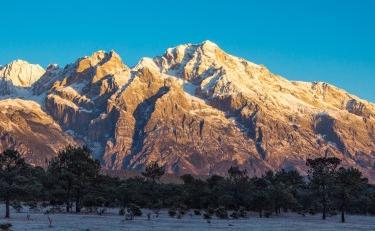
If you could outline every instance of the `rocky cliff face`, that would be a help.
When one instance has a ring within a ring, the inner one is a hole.
[[[162,56],[142,59],[134,68],[127,67],[116,53],[99,51],[88,57],[84,57],[62,69],[54,65],[47,68],[31,86],[32,98],[42,106],[36,113],[45,116],[57,126],[48,128],[60,137],[50,142],[56,142],[55,150],[65,143],[78,141],[87,143],[93,150],[95,157],[101,160],[104,167],[110,169],[141,169],[147,161],[156,160],[165,165],[168,172],[181,174],[187,172],[200,175],[223,173],[232,165],[238,165],[249,170],[253,174],[260,174],[268,169],[293,168],[305,172],[305,159],[328,154],[339,157],[347,166],[356,166],[370,178],[375,180],[375,105],[360,99],[344,91],[326,83],[293,82],[271,73],[266,67],[227,54],[214,43],[208,41],[196,45],[188,44],[168,49]],[[28,137],[25,129],[25,136],[2,140],[2,146],[22,141]],[[31,145],[26,142],[23,147],[28,148],[31,163],[38,156]],[[11,102],[15,100],[7,99],[0,102]],[[31,111],[25,111],[22,115],[28,115]]]
[[[8,99],[0,101],[0,150],[1,152],[8,148],[14,148],[20,151],[29,163],[36,165],[45,167],[48,163],[49,159],[56,155],[57,152],[69,144],[76,144],[73,138],[63,132],[60,126],[47,114],[43,111],[39,104],[33,101],[18,99]]]

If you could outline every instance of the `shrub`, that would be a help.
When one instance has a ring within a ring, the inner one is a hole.
[[[124,216],[125,214],[125,209],[124,208],[120,208],[119,213],[120,216]]]
[[[238,211],[233,211],[230,215],[231,218],[235,219],[239,219],[240,216]]]
[[[168,213],[170,217],[174,217],[177,213],[176,209],[174,208],[170,208],[168,211]]]
[[[55,207],[52,207],[46,210],[45,212],[46,214],[53,213],[59,213],[63,212],[62,208],[58,206],[53,206]]]
[[[329,216],[337,216],[337,211],[333,210],[331,210],[327,213],[329,213]]]
[[[206,212],[206,213],[203,214],[203,219],[206,219],[207,220],[212,218],[211,214],[210,214]]]
[[[105,201],[106,200],[102,197],[98,197],[88,196],[89,197],[85,197],[83,201],[83,206],[86,207],[99,207],[103,205]]]
[[[106,212],[106,208],[100,208],[96,210],[96,212],[98,215],[102,215]]]
[[[185,215],[187,211],[185,208],[179,208],[178,211],[181,216]]]
[[[18,201],[13,201],[11,204],[11,206],[15,209],[17,213],[20,213],[22,208],[22,206],[20,202]]]
[[[271,217],[272,213],[268,211],[267,210],[264,214],[264,217],[268,218]]]
[[[216,209],[215,214],[218,218],[222,219],[226,219],[228,218],[228,214],[226,209],[223,207],[218,207],[220,208]]]
[[[139,206],[138,206],[134,204],[129,204],[128,209],[127,209],[129,213],[132,213],[134,217],[135,216],[142,216],[142,212]]]
[[[38,203],[35,201],[30,201],[24,204],[30,208],[28,209],[31,209],[32,210],[37,208],[38,207]]]
[[[41,207],[45,208],[49,206],[51,204],[47,202],[42,202],[41,205]]]
[[[207,213],[211,215],[213,215],[215,213],[215,209],[209,207],[207,210]]]
[[[1,223],[0,226],[0,230],[11,230],[9,229],[13,226],[12,225],[11,223]]]
[[[158,216],[159,218],[160,210],[158,207],[157,209],[153,209],[153,211],[157,218]]]
[[[245,208],[244,207],[240,207],[240,209],[238,211],[239,217],[246,218],[247,216],[247,212]]]
[[[195,215],[201,215],[201,211],[197,209],[195,209],[194,212]]]
[[[232,219],[246,218],[247,216],[247,212],[245,208],[243,207],[241,207],[237,210],[233,211],[230,215],[230,217],[234,218]]]
[[[311,209],[308,210],[309,214],[311,215],[315,215],[316,214],[316,210],[311,208]]]

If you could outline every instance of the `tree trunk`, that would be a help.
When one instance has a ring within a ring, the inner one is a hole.
[[[5,218],[10,218],[10,203],[9,199],[6,199],[5,202],[6,207]]]
[[[343,205],[341,208],[341,222],[344,223],[345,223],[345,208]]]
[[[76,213],[80,213],[81,211],[80,199],[78,196],[76,199]]]
[[[326,203],[326,199],[324,195],[322,203],[323,207],[323,211],[322,218],[324,221],[326,218],[326,208],[327,210],[326,206],[327,207]]]
[[[69,213],[70,211],[70,205],[69,201],[66,201],[66,212]]]
[[[259,212],[259,217],[262,218],[262,209],[260,209]]]
[[[71,198],[70,193],[71,189],[70,191],[70,185],[67,190],[66,206],[66,211],[68,214],[71,210],[70,211],[71,205],[70,200]]]

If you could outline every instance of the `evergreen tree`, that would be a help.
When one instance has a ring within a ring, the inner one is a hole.
[[[269,190],[270,182],[265,179],[264,177],[260,178],[256,177],[252,179],[252,182],[254,186],[254,194],[252,200],[252,205],[257,212],[258,210],[259,216],[261,219],[263,216],[263,211],[269,207]]]
[[[71,199],[74,198],[77,214],[81,209],[82,196],[86,194],[88,190],[98,176],[100,171],[100,165],[98,161],[93,159],[90,151],[86,146],[82,147],[78,147],[68,146],[67,148],[59,152],[58,156],[51,161],[47,171],[50,179],[54,181],[54,191],[63,196],[66,204],[67,212],[70,212],[71,203]]]
[[[298,194],[305,184],[302,176],[295,170],[291,171],[286,171],[283,169],[274,174],[272,184],[271,190],[273,195],[273,201],[274,207],[276,214],[280,214],[280,208],[297,210],[296,209],[302,207],[298,201]]]
[[[326,215],[329,201],[330,199],[329,195],[332,191],[333,186],[334,182],[335,173],[337,168],[341,162],[338,158],[332,157],[321,157],[323,158],[308,159],[306,164],[310,168],[308,171],[308,175],[310,182],[310,189],[314,192],[322,206],[322,220],[326,219]]]
[[[231,166],[228,171],[229,181],[229,191],[232,192],[233,202],[232,207],[235,209],[239,209],[240,206],[245,204],[245,201],[248,194],[249,194],[248,189],[248,180],[247,171],[246,169],[242,170],[239,167],[235,166]]]
[[[164,175],[165,171],[164,167],[160,166],[159,165],[156,161],[154,161],[147,164],[147,165],[144,172],[142,172],[142,175],[148,179],[150,179],[154,184],[158,179],[158,182],[163,175]]]
[[[31,166],[25,163],[24,159],[23,159],[18,151],[8,149],[3,152],[0,156],[0,196],[5,202],[6,211],[5,212],[5,218],[10,218],[10,203],[12,200],[16,200],[25,195],[30,187],[29,182],[31,175]]]
[[[362,177],[362,173],[358,169],[352,168],[347,168],[340,167],[335,175],[335,197],[338,202],[339,208],[341,211],[341,222],[344,223],[345,221],[345,213],[349,206],[351,201],[352,200],[360,195],[360,192],[364,189],[366,189],[367,183],[367,179]]]

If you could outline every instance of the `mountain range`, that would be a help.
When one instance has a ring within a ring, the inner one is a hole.
[[[272,73],[265,67],[228,54],[211,41],[205,41],[200,44],[186,44],[167,49],[161,56],[141,59],[135,67],[127,67],[116,52],[97,51],[90,56],[85,56],[62,68],[57,65],[49,65],[46,69],[19,59],[0,68],[0,151],[10,147],[19,150],[29,163],[43,166],[63,148],[69,144],[90,146],[95,158],[99,159],[105,170],[131,170],[140,171],[148,161],[157,161],[166,167],[167,172],[177,174],[191,173],[195,175],[225,174],[230,166],[235,165],[246,168],[251,175],[259,175],[268,170],[294,169],[306,174],[306,159],[328,155],[340,158],[345,166],[353,166],[361,170],[371,181],[375,181],[375,105],[327,83],[291,81]]]

